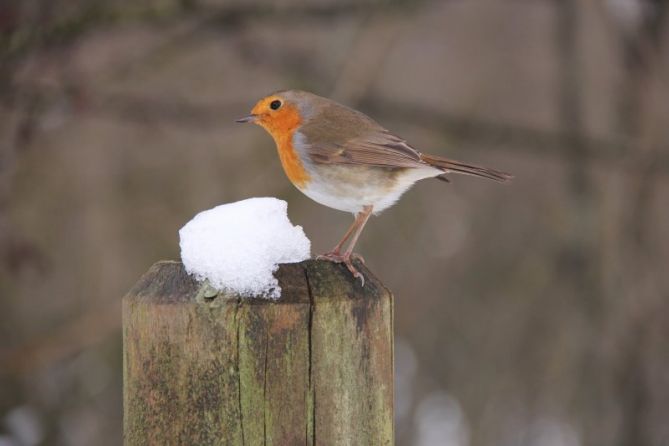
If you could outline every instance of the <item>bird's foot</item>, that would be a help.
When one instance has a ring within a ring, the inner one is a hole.
[[[350,257],[352,261],[353,260],[356,260],[363,264],[365,264],[366,263],[364,258],[359,254],[355,253],[351,253]]]
[[[331,251],[317,256],[317,260],[325,260],[330,261],[336,263],[342,263],[344,260],[344,256],[338,251]]]
[[[344,264],[351,274],[356,278],[360,280],[362,286],[364,287],[365,281],[364,277],[353,264],[351,260],[358,260],[364,264],[364,259],[360,255],[353,253],[348,255],[342,254],[338,252],[333,251],[317,256],[317,260],[325,260],[330,261],[336,263],[340,263]]]

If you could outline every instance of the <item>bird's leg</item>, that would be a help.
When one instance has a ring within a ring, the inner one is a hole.
[[[360,255],[353,253],[353,249],[369,218],[371,216],[373,207],[370,205],[363,207],[363,211],[358,214],[360,221],[352,237],[349,245],[347,249],[344,253],[344,258],[351,258],[361,260],[364,264],[364,259]]]
[[[318,259],[323,259],[332,261],[338,263],[343,263],[355,278],[359,278],[364,287],[364,277],[352,263],[352,259],[363,260],[362,257],[352,252],[355,245],[367,221],[371,215],[373,207],[371,206],[364,206],[362,211],[356,215],[354,223],[345,236],[344,240],[338,244],[334,251],[341,249],[343,243],[347,238],[352,237],[348,247],[344,253],[332,252],[318,257]]]
[[[353,222],[346,232],[343,237],[339,242],[332,250],[317,257],[319,259],[329,259],[330,256],[336,258],[341,257],[341,250],[346,241],[349,239],[354,230],[360,223],[360,213],[355,216],[355,217]]]

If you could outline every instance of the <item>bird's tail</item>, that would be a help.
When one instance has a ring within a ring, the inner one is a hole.
[[[514,175],[500,171],[492,169],[464,163],[436,156],[433,155],[421,154],[421,160],[432,166],[444,170],[444,173],[452,172],[485,178],[500,182],[506,182],[512,179]]]

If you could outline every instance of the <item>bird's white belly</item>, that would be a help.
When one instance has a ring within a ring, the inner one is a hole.
[[[317,174],[306,186],[299,188],[306,196],[321,204],[339,210],[356,214],[362,210],[364,206],[373,206],[373,212],[377,214],[391,206],[418,180],[439,175],[442,171],[430,167],[414,169],[408,169],[392,176],[385,170],[379,169],[376,175],[363,171],[356,177],[347,178],[340,175],[332,175],[332,166],[327,174]],[[351,166],[341,166],[345,169],[353,170]]]

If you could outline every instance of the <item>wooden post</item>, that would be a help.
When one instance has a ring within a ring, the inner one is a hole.
[[[282,297],[275,301],[219,294],[208,299],[205,289],[186,274],[180,262],[159,262],[146,273],[123,300],[124,384],[124,445],[393,445],[393,299],[391,294],[368,270],[360,266],[367,280],[363,288],[342,266],[328,262],[310,260],[297,264],[282,265],[276,275],[282,288]]]

